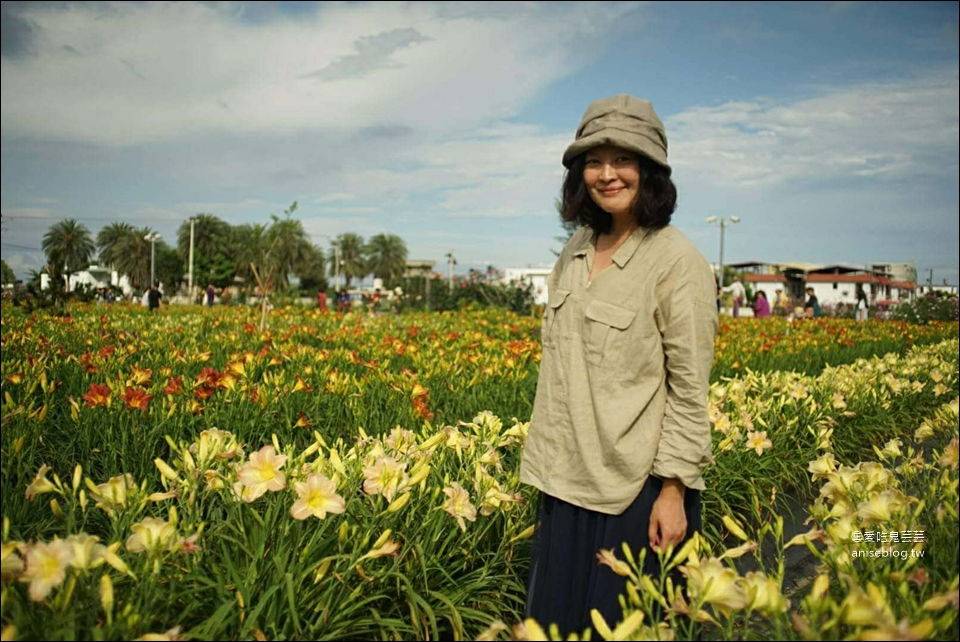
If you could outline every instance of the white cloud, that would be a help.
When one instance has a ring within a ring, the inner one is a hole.
[[[665,120],[670,145],[671,163],[682,172],[720,184],[748,187],[801,179],[897,177],[908,175],[957,175],[960,86],[956,67],[917,80],[865,85],[842,89],[822,90],[819,97],[793,102],[766,100],[727,103],[717,107],[692,107]]]
[[[460,130],[512,114],[531,96],[590,62],[602,37],[637,20],[634,4],[616,4],[598,10],[595,3],[560,5],[474,5],[458,11],[440,4],[395,4],[323,5],[295,17],[276,15],[260,22],[239,19],[237,8],[185,3],[99,5],[93,3],[48,7],[40,4],[23,7],[18,14],[37,26],[36,55],[2,61],[2,124],[5,136],[31,136],[89,142],[113,146],[184,139],[206,134],[289,134],[324,131],[351,131],[360,127],[401,125],[431,131]],[[323,79],[304,77],[324,69],[336,71]]]

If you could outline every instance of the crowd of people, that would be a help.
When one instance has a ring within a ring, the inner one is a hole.
[[[818,318],[824,315],[814,287],[807,287],[805,293],[807,298],[794,302],[786,295],[782,287],[777,287],[772,302],[763,289],[757,289],[751,306],[754,318],[761,318],[773,316],[786,317],[791,319]],[[717,307],[718,313],[722,308],[723,294],[730,294],[732,299],[732,315],[735,319],[740,317],[741,308],[749,303],[746,289],[742,283],[739,276],[735,276],[732,283],[726,286],[717,285]],[[858,284],[856,290],[855,317],[857,321],[866,321],[869,315],[869,300],[863,287]]]

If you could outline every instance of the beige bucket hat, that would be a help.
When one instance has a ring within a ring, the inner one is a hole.
[[[667,162],[667,139],[663,124],[656,114],[650,101],[639,99],[626,94],[620,94],[612,97],[597,100],[590,104],[584,115],[576,134],[576,140],[565,150],[562,161],[565,167],[570,168],[574,158],[594,147],[609,144],[633,151],[655,162],[669,170],[671,169]]]

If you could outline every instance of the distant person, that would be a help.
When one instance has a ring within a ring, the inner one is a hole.
[[[868,317],[868,309],[869,307],[868,300],[862,285],[858,284],[856,288],[856,295],[857,299],[856,308],[856,321],[861,322],[866,321]]]
[[[773,314],[777,316],[787,316],[788,300],[782,288],[776,288],[773,303]]]
[[[345,289],[341,290],[337,298],[337,308],[339,312],[345,313],[349,311],[350,303],[350,297]]]
[[[372,297],[370,307],[372,313],[376,313],[380,302],[381,296],[380,288],[376,288]]]
[[[159,289],[159,283],[155,282],[147,293],[148,307],[151,312],[159,308],[161,304],[162,294]]]
[[[328,312],[327,304],[327,300],[326,291],[320,290],[317,295],[317,301],[319,310],[323,313]]]
[[[757,295],[755,299],[753,308],[755,317],[760,318],[772,316],[771,315],[769,303],[763,290],[758,290]]]
[[[740,307],[746,299],[746,291],[740,280],[739,276],[735,276],[733,283],[721,289],[725,292],[731,292],[733,299],[733,317],[738,319],[739,315]]]
[[[206,298],[208,307],[213,307],[216,293],[214,285],[209,281],[206,291]]]
[[[805,289],[808,297],[804,305],[805,311],[804,318],[817,318],[821,316],[821,308],[817,297],[816,297],[814,288],[810,287]]]

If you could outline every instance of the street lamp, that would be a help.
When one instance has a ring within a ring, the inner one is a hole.
[[[151,277],[150,282],[151,288],[156,281],[155,278],[155,242],[163,237],[159,233],[153,232],[155,233],[148,234],[143,237],[145,240],[151,243]]]
[[[705,219],[709,224],[719,223],[721,231],[720,236],[719,274],[718,282],[720,287],[724,287],[724,232],[728,222],[724,217],[711,216]],[[739,223],[741,219],[737,216],[731,216],[729,220],[730,223]]]

